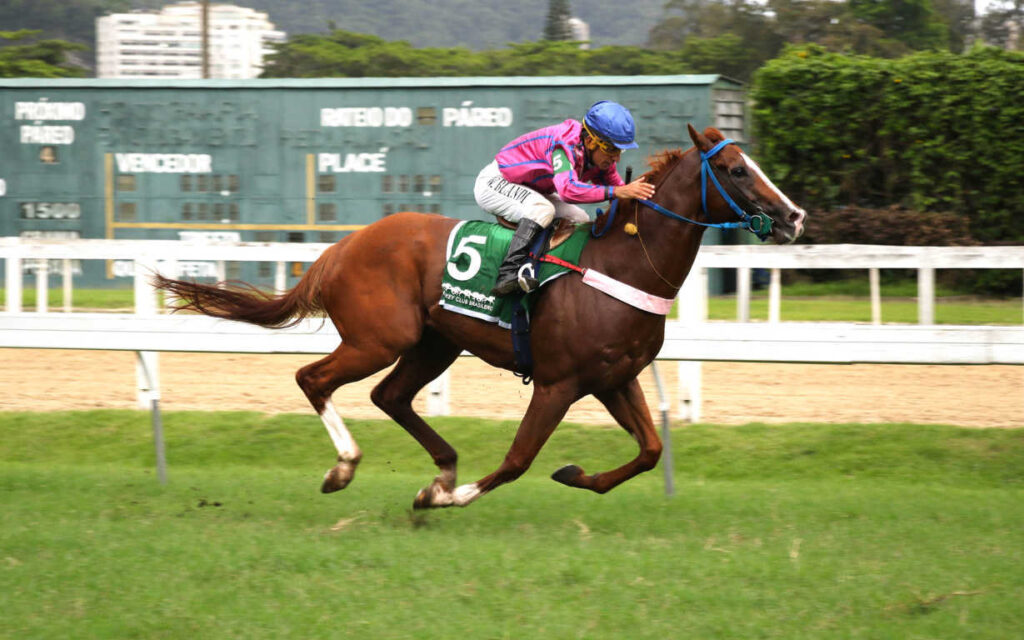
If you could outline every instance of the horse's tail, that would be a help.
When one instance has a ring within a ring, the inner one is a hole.
[[[153,276],[152,282],[155,287],[177,297],[179,301],[174,308],[174,312],[189,310],[209,316],[245,322],[269,328],[281,328],[294,325],[304,318],[323,309],[320,294],[320,284],[328,259],[334,247],[329,247],[317,260],[303,276],[295,287],[281,295],[272,295],[248,283],[240,281],[228,281],[210,285],[166,278],[160,275]]]

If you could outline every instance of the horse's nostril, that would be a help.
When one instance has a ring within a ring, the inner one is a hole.
[[[797,209],[790,212],[787,220],[794,225],[803,220],[806,214],[801,210]]]

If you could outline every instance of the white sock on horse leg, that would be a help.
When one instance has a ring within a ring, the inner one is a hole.
[[[361,452],[353,437],[346,427],[343,420],[333,404],[332,400],[328,399],[320,416],[337,451],[340,461],[355,461],[361,458]]]

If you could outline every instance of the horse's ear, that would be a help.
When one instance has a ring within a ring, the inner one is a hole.
[[[697,131],[689,122],[687,125],[689,134],[695,147],[705,152],[709,150],[713,147],[713,143],[703,134]]]

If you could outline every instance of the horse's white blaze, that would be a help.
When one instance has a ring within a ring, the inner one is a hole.
[[[800,211],[804,210],[797,206],[765,175],[756,162],[749,157],[745,153],[741,152],[742,157],[748,166],[781,200],[789,206],[791,210]]]
[[[337,411],[331,399],[328,399],[320,416],[338,453],[339,459],[343,461],[351,461],[358,460],[361,456],[361,452],[353,437],[346,427],[343,420]]]

